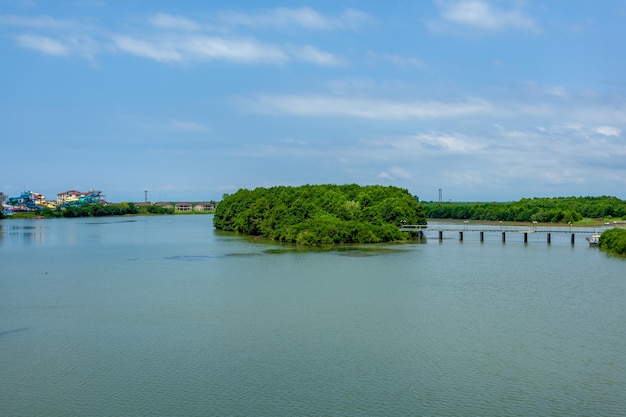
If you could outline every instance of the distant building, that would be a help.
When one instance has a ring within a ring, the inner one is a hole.
[[[215,204],[211,202],[198,202],[193,206],[193,210],[196,211],[210,211],[215,209]]]
[[[173,209],[175,208],[173,203],[169,202],[156,202],[152,204],[155,206],[159,206],[168,209]]]
[[[187,202],[178,202],[176,203],[175,204],[175,210],[180,211],[191,211],[193,206],[192,205],[191,203]]]
[[[99,202],[104,200],[104,196],[101,191],[94,190],[90,190],[86,192],[79,191],[75,190],[68,190],[68,191],[57,194],[57,205],[64,205],[86,203],[94,203]]]
[[[69,202],[73,202],[78,201],[79,197],[83,197],[88,194],[85,192],[78,191],[74,190],[69,190],[64,192],[60,193],[57,194],[57,204],[61,205],[61,204]]]
[[[176,211],[194,211],[199,212],[206,211],[210,211],[215,209],[215,203],[211,202],[176,202],[173,207],[174,207]],[[154,203],[159,205],[163,204],[166,208],[165,204],[169,204],[170,203]],[[171,205],[168,206],[171,207]]]

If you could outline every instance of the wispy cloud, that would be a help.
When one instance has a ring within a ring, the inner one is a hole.
[[[389,168],[389,169],[378,174],[378,178],[388,180],[401,179],[408,180],[412,178],[412,175],[406,170],[400,167],[393,166]]]
[[[149,40],[126,36],[116,36],[113,41],[118,50],[138,56],[155,60],[161,62],[184,62],[218,60],[251,63],[257,62],[280,63],[285,61],[289,58],[286,53],[276,46],[247,39],[228,39],[216,37],[200,36],[172,37],[156,40]]]
[[[484,30],[497,30],[520,29],[535,32],[539,31],[539,26],[532,18],[519,9],[505,10],[494,7],[485,0],[438,0],[437,4],[441,12],[441,17],[444,21],[452,24],[472,27]]]
[[[370,19],[369,15],[354,9],[347,9],[339,15],[334,17],[324,15],[309,7],[304,7],[300,8],[279,8],[268,10],[255,14],[249,14],[237,12],[223,12],[219,14],[220,20],[230,25],[237,26],[262,27],[298,27],[310,30],[354,30],[362,25]]]
[[[19,46],[30,49],[36,50],[45,54],[60,56],[70,55],[70,48],[63,43],[57,40],[48,37],[24,34],[15,36],[14,38]]]
[[[386,53],[379,53],[372,51],[368,51],[367,55],[370,60],[376,61],[380,61],[385,63],[389,63],[393,65],[398,67],[411,68],[419,70],[426,70],[427,66],[421,59],[411,56],[405,56],[396,54]]]
[[[170,29],[174,29],[188,31],[195,31],[201,28],[196,22],[181,16],[172,15],[164,13],[158,13],[149,18],[149,22],[153,25],[157,27]]]
[[[461,102],[451,103],[436,101],[397,101],[378,99],[367,99],[311,95],[265,95],[243,100],[243,104],[251,111],[274,114],[306,116],[342,116],[381,120],[425,119],[458,117],[493,113],[495,110],[489,102],[482,100],[469,100]]]
[[[322,66],[336,66],[345,64],[345,59],[330,52],[309,44],[303,45],[295,45],[291,43],[264,42],[252,37],[233,34],[226,36],[209,34],[211,28],[206,27],[191,19],[182,16],[163,13],[157,13],[146,18],[149,27],[131,32],[117,32],[81,25],[77,22],[56,19],[46,16],[33,17],[9,16],[0,16],[0,26],[12,26],[30,29],[33,33],[12,35],[18,46],[38,51],[50,55],[65,56],[76,55],[92,60],[100,53],[114,51],[152,60],[162,63],[173,63],[188,64],[196,62],[221,61],[243,64],[283,64],[289,62],[300,62]],[[310,15],[309,19],[315,21],[314,15],[320,21],[319,25],[330,25],[325,17],[311,9],[303,10],[299,9],[294,13],[299,16],[301,25],[308,21],[303,16]],[[280,9],[276,14],[280,16],[288,15],[294,10],[288,9]]]
[[[319,49],[313,46],[307,45],[305,46],[292,48],[292,53],[294,57],[303,62],[311,63],[324,66],[336,66],[345,64],[345,60],[333,54]]]
[[[599,127],[595,128],[595,132],[604,136],[616,136],[616,137],[621,135],[621,129],[611,126],[597,126]]]
[[[175,48],[165,44],[160,43],[155,43],[127,36],[116,36],[113,40],[118,50],[142,57],[151,59],[162,62],[179,61],[183,59],[181,55]]]

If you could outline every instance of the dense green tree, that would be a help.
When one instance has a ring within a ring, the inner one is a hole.
[[[603,232],[600,238],[599,243],[599,247],[605,250],[618,254],[622,255],[626,255],[626,229],[616,228],[612,228],[614,229],[609,229]]]
[[[214,218],[214,225],[217,229],[261,236],[276,240],[304,245],[324,245],[338,243],[382,242],[405,239],[408,235],[399,231],[398,225],[403,221],[409,224],[426,224],[426,218],[420,205],[406,190],[395,187],[373,186],[361,186],[354,184],[347,185],[306,185],[299,187],[291,187],[283,186],[251,190],[243,189],[227,197],[218,205]]]
[[[455,219],[466,219],[492,221],[509,221],[526,222],[535,221],[543,223],[574,223],[585,218],[593,218],[600,219],[614,217],[622,217],[626,215],[626,202],[615,197],[571,197],[549,198],[524,198],[517,202],[497,203],[445,203],[425,202],[421,203],[428,218]]]

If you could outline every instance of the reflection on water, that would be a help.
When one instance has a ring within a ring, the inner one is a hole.
[[[44,241],[44,226],[40,224],[34,224],[34,222],[41,222],[41,220],[5,220],[0,223],[6,222],[7,226],[3,228],[1,223],[0,226],[0,239],[4,239],[9,240],[13,243],[20,244],[28,246],[33,245],[41,245]]]

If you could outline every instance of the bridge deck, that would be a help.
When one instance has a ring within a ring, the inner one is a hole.
[[[538,232],[547,233],[581,233],[588,234],[601,233],[606,230],[616,226],[592,227],[571,227],[565,226],[561,227],[557,226],[552,227],[534,226],[520,226],[498,225],[435,225],[431,226],[427,225],[401,225],[399,230],[408,232],[417,231],[467,232],[503,232],[526,233],[534,233]]]

